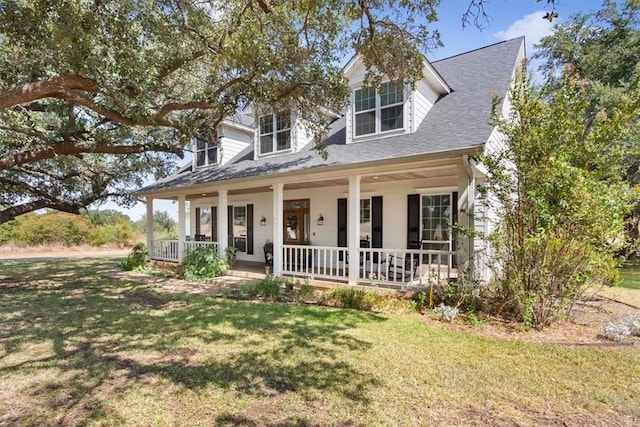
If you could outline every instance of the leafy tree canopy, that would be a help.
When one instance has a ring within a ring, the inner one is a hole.
[[[117,0],[5,0],[0,5],[0,203],[7,207],[0,211],[0,222],[32,210],[47,207],[74,213],[96,201],[111,197],[130,202],[126,190],[140,185],[145,175],[165,176],[192,137],[213,141],[218,123],[250,103],[272,109],[292,108],[299,112],[320,141],[328,123],[323,109],[341,110],[349,94],[339,64],[345,52],[358,51],[369,69],[368,82],[376,85],[384,75],[412,83],[420,76],[423,58],[421,52],[440,43],[438,32],[426,27],[437,19],[438,0],[307,0],[285,1],[261,0]],[[485,15],[483,1],[470,0],[465,19]]]
[[[555,90],[562,81],[562,69],[567,68],[581,79],[582,83],[588,86],[589,107],[585,111],[585,122],[592,123],[599,114],[613,114],[625,100],[636,84],[637,77],[635,70],[640,62],[640,0],[615,1],[606,0],[600,10],[571,16],[564,24],[555,26],[552,34],[542,39],[537,56],[545,61],[541,68],[550,75],[547,92]],[[640,183],[640,121],[637,116],[631,116],[627,124],[628,131],[609,141],[602,151],[605,156],[615,150],[623,152],[618,169],[632,186]],[[640,204],[638,204],[632,214],[628,217],[627,232],[632,239],[629,251],[640,242]]]

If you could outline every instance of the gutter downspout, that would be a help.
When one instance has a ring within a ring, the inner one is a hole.
[[[474,210],[475,188],[476,187],[475,180],[475,175],[473,169],[472,161],[467,154],[463,154],[462,157],[463,166],[467,174],[468,181],[466,195],[467,199],[466,201],[468,220],[468,227],[474,227]],[[474,269],[475,265],[474,258],[475,255],[474,250],[474,240],[472,235],[467,237],[468,247],[466,249],[468,253],[468,269],[469,275],[472,280],[475,278],[475,273]]]

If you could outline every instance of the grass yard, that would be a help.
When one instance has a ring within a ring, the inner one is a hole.
[[[637,349],[578,347],[512,342],[455,332],[421,322],[418,316],[398,316],[293,304],[243,302],[188,294],[158,292],[152,286],[102,277],[95,272],[111,266],[107,261],[4,261],[0,266],[0,425],[237,425],[244,426],[407,425],[587,425],[618,426],[640,424],[640,354]]]
[[[627,262],[620,270],[620,274],[621,280],[620,286],[623,287],[633,289],[640,290],[640,261],[636,260]]]

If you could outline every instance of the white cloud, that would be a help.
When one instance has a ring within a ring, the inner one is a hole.
[[[494,33],[493,36],[501,40],[506,40],[522,36],[525,36],[526,42],[526,53],[528,58],[531,58],[534,52],[533,45],[539,43],[541,38],[552,33],[552,28],[555,23],[551,23],[543,17],[546,12],[542,11],[538,11],[531,14],[526,15],[521,19],[514,22],[505,30]]]

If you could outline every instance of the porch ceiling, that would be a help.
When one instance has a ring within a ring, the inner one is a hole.
[[[455,164],[432,167],[428,167],[417,170],[387,173],[383,173],[372,175],[363,175],[361,179],[361,184],[372,184],[384,182],[404,181],[409,180],[453,178],[457,175],[457,167]],[[348,177],[337,178],[285,184],[285,190],[290,190],[305,189],[336,186],[348,186]],[[230,190],[229,195],[251,194],[272,191],[272,187],[267,185]],[[204,191],[187,194],[186,199],[192,200],[204,197],[217,197],[217,191]]]

